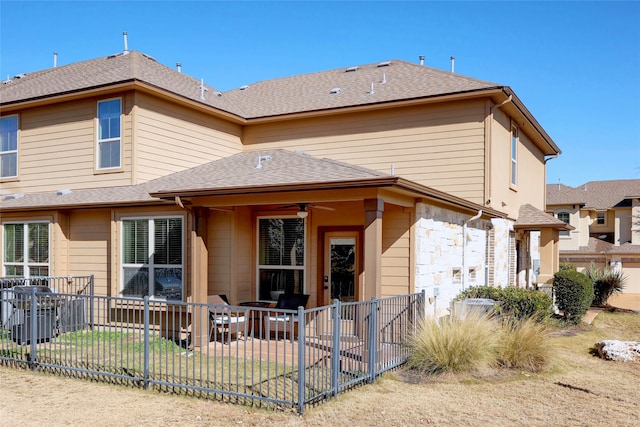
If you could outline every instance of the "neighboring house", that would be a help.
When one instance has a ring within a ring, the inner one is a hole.
[[[260,82],[222,93],[137,51],[128,52],[22,75],[4,81],[0,87],[2,218],[2,274],[6,276],[95,275],[96,293],[205,302],[209,294],[226,294],[232,302],[275,299],[279,291],[310,293],[310,306],[325,304],[337,298],[347,302],[426,290],[433,313],[445,314],[452,297],[470,285],[528,286],[549,281],[558,266],[558,234],[567,225],[545,213],[545,162],[561,152],[510,88],[398,60]]]
[[[640,293],[640,180],[630,180],[592,181],[575,188],[561,184],[547,184],[547,211],[559,219],[573,226],[573,230],[560,232],[560,261],[575,265],[581,269],[589,267],[593,261],[597,267],[608,266],[622,272],[626,278],[624,293]]]

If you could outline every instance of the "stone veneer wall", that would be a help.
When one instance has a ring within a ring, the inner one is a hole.
[[[438,317],[449,314],[452,300],[464,287],[485,285],[485,266],[487,242],[487,221],[477,220],[467,224],[466,238],[467,242],[464,257],[464,272],[463,268],[463,224],[470,216],[442,208],[419,203],[416,207],[416,276],[415,280],[416,292],[424,290],[430,303],[427,308],[427,313]],[[470,269],[475,272],[470,275]]]

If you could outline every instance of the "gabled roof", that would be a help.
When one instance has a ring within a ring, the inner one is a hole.
[[[633,180],[623,180],[591,181],[577,187],[571,187],[560,184],[547,184],[546,188],[547,194],[547,206],[574,204],[582,205],[587,209],[594,209],[603,210],[612,208],[625,206],[625,200],[640,197],[640,179]]]
[[[543,228],[552,228],[562,230],[573,230],[574,227],[540,210],[529,204],[520,206],[518,218],[514,225],[514,228],[525,230],[535,230]]]
[[[123,53],[25,74],[0,85],[0,107],[20,106],[27,103],[41,103],[61,97],[81,94],[85,92],[113,89],[117,86],[150,90],[177,97],[199,108],[208,108],[214,114],[221,114],[241,123],[245,122],[294,117],[298,114],[320,114],[357,108],[383,108],[393,103],[427,102],[433,100],[489,96],[496,102],[508,102],[503,106],[516,117],[521,117],[530,123],[534,142],[548,155],[561,153],[559,148],[509,87],[401,60],[396,60],[306,74],[258,82],[222,93],[205,83],[205,93],[201,91],[201,81],[158,63],[152,57],[136,51]]]

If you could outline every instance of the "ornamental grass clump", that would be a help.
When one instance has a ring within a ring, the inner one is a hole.
[[[532,372],[540,372],[545,370],[548,366],[550,362],[552,353],[546,334],[546,327],[532,318],[524,320],[509,319],[503,323],[503,329],[497,351],[497,364],[502,367],[507,368],[525,369]]]
[[[442,318],[438,320],[429,318],[424,320],[410,342],[411,350],[408,362],[408,367],[425,374],[456,373],[474,371],[494,364],[496,351],[499,340],[498,332],[500,328],[497,322],[477,312],[471,312],[463,319],[458,319],[451,317]]]
[[[599,268],[592,262],[589,268],[586,269],[585,274],[593,283],[594,289],[594,296],[592,305],[598,306],[602,306],[606,305],[610,296],[623,291],[625,279],[622,272],[613,270],[608,267]]]

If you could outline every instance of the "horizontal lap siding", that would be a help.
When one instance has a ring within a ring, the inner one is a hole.
[[[179,171],[235,154],[241,151],[239,127],[203,114],[172,105],[163,100],[140,94],[137,98],[139,107],[136,112],[137,158],[136,170],[139,183],[170,173]]]
[[[330,121],[319,118],[276,124],[250,126],[246,129],[244,140],[248,149],[271,148],[284,148],[292,150],[300,150],[319,157],[326,157],[389,173],[393,167],[395,175],[462,197],[479,202],[484,198],[485,139],[484,116],[484,101],[479,100],[463,103],[451,103],[345,115],[332,117]]]
[[[209,218],[208,235],[208,241],[207,243],[209,251],[208,270],[208,295],[224,294],[230,297],[231,291],[231,276],[232,260],[230,248],[232,247],[232,214],[220,212],[212,212]]]
[[[53,191],[63,188],[71,188],[75,189],[127,185],[131,183],[130,166],[131,154],[129,140],[131,121],[127,112],[130,108],[130,97],[125,97],[123,103],[123,159],[124,169],[116,173],[94,173],[96,138],[95,120],[98,100],[94,99],[61,104],[51,107],[39,107],[23,111],[19,117],[19,181],[2,183],[3,189],[8,192],[40,192]]]
[[[110,260],[109,256],[110,238],[110,212],[106,210],[98,210],[94,211],[75,211],[70,214],[69,221],[70,225],[69,256],[70,264],[69,275],[82,276],[95,275],[95,295],[110,295],[108,288],[110,277]]]
[[[410,225],[411,215],[399,207],[386,204],[383,214],[383,250],[381,262],[382,278],[382,297],[386,297],[410,293]]]

